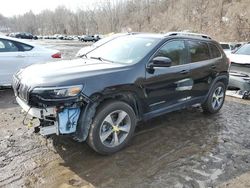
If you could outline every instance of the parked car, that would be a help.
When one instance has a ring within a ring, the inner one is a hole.
[[[55,58],[60,58],[61,54],[57,50],[53,50],[49,49],[30,43],[20,40],[4,36],[0,36],[0,86],[10,86],[12,82],[12,78],[13,74],[17,72],[18,70],[26,67],[32,64],[46,62],[46,61],[50,61]]]
[[[233,52],[240,48],[243,44],[244,43],[233,43],[231,44],[232,46],[232,52]]]
[[[39,39],[43,39],[43,36],[39,35],[36,37]]]
[[[99,35],[84,35],[80,37],[80,41],[85,42],[95,42],[99,40],[100,39]]]
[[[231,62],[231,66],[229,84],[229,89],[241,90],[244,96],[242,97],[245,98],[249,96],[250,96],[250,43],[248,43],[239,48],[238,50],[229,56]]]
[[[17,32],[19,33],[14,33],[9,36],[21,39],[36,39],[34,40],[38,39],[38,37],[31,34],[32,33],[22,32]]]
[[[224,51],[226,55],[232,54],[231,53],[233,50],[233,46],[229,43],[225,43],[221,42],[220,44]]]
[[[37,117],[40,121],[40,125],[35,129],[43,135],[55,134],[60,135],[70,135],[77,141],[87,141],[90,147],[102,154],[110,154],[118,151],[127,145],[133,134],[138,121],[149,119],[172,111],[188,107],[197,104],[201,104],[204,112],[213,114],[218,112],[223,105],[228,81],[229,62],[220,45],[209,37],[201,34],[183,33],[176,32],[164,34],[135,34],[122,36],[114,39],[89,52],[85,58],[47,64],[33,65],[17,73],[13,79],[13,86],[17,101],[24,110],[33,117]]]

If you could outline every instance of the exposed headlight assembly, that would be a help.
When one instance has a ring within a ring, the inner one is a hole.
[[[64,98],[68,98],[77,96],[81,91],[82,91],[83,87],[82,85],[74,85],[76,86],[72,86],[56,87],[47,87],[35,88],[32,92],[32,94],[37,94],[41,96],[43,98],[47,99],[51,99],[58,98],[56,99]]]

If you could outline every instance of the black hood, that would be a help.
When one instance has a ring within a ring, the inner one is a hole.
[[[126,70],[126,66],[120,64],[101,61],[97,60],[87,59],[76,59],[74,60],[66,60],[42,64],[38,64],[32,65],[22,70],[17,73],[17,78],[21,80],[21,82],[29,85],[30,86],[54,86],[67,85],[67,82],[74,84],[81,84],[76,82],[82,82],[84,78],[87,78],[100,75],[118,71]]]

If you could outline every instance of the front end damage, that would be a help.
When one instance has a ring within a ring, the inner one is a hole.
[[[88,131],[92,118],[87,117],[94,113],[93,106],[93,102],[81,92],[77,96],[73,97],[69,97],[65,99],[46,99],[42,97],[36,93],[29,92],[28,91],[26,95],[22,94],[21,86],[14,88],[17,103],[21,106],[23,110],[33,118],[38,118],[40,123],[39,126],[35,127],[35,132],[39,133],[44,136],[55,134],[58,135],[68,135],[72,136],[75,140],[80,141],[84,141],[87,137]]]
[[[229,83],[228,88],[227,95],[239,98],[246,99],[250,99],[250,64],[240,64],[232,63],[230,72]]]

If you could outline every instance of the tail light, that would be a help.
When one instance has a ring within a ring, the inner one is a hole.
[[[57,53],[55,54],[54,54],[50,57],[55,58],[61,58],[61,53]]]

